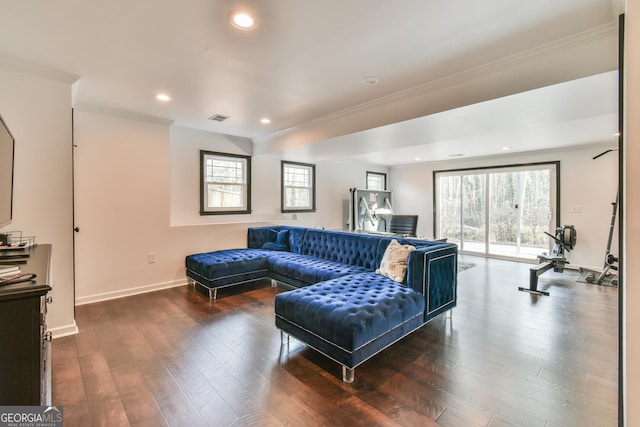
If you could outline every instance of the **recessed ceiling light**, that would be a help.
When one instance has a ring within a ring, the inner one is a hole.
[[[271,122],[271,120],[270,119],[265,117],[266,118],[263,118],[259,121],[263,124],[270,124]]]
[[[158,101],[167,102],[171,100],[171,98],[169,95],[160,93],[162,94],[156,94],[156,98]]]
[[[415,161],[419,161],[422,159],[419,157],[415,157],[414,159]]]
[[[243,29],[251,29],[255,27],[255,20],[251,15],[246,12],[242,11],[231,11],[230,16],[231,24],[238,28]]]
[[[510,150],[511,147],[507,146],[503,146],[505,147],[501,147],[503,148],[501,149],[505,151]]]

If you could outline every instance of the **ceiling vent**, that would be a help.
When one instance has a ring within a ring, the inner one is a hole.
[[[230,118],[230,116],[228,116],[220,114],[215,114],[210,117],[207,119],[213,121],[222,122]]]

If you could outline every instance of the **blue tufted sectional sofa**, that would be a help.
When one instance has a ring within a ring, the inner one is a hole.
[[[209,297],[215,299],[217,289],[238,284],[267,278],[290,285],[295,289],[275,295],[275,325],[281,330],[284,343],[292,336],[342,365],[343,382],[353,382],[355,367],[437,316],[456,306],[457,288],[457,245],[450,243],[395,237],[399,243],[413,245],[416,249],[409,254],[406,276],[402,284],[375,273],[392,238],[388,236],[355,233],[289,226],[273,226],[248,228],[248,248],[224,250],[186,256],[187,277],[208,291]]]

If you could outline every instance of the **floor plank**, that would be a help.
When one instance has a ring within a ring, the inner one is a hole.
[[[77,307],[76,316],[80,334],[54,340],[52,347],[52,403],[64,406],[65,425],[158,426],[408,426],[479,426],[484,427],[617,426],[617,320],[618,288],[576,282],[577,271],[548,272],[539,278],[539,288],[550,291],[550,296],[534,296],[516,289],[528,285],[529,265],[515,262],[460,256],[477,265],[458,274],[458,304],[451,318],[439,317],[357,368],[354,384],[342,383],[339,365],[296,341],[282,347],[274,325],[273,298],[278,291],[265,283],[221,291],[215,302],[188,286]]]

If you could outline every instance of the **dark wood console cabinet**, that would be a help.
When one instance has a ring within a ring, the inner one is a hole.
[[[51,290],[49,276],[51,245],[44,244],[25,250],[30,255],[26,264],[20,264],[21,271],[38,274],[34,280],[0,287],[0,405],[50,405],[50,334],[47,330],[46,323],[47,304],[52,301],[46,294]]]

